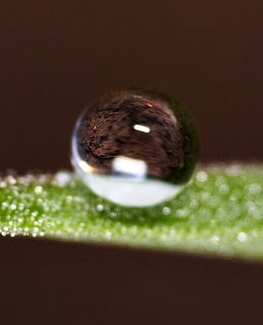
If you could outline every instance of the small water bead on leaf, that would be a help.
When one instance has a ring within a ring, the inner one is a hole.
[[[158,92],[135,89],[112,93],[99,100],[87,108],[76,123],[72,138],[72,163],[81,181],[92,189],[96,194],[121,205],[130,206],[150,206],[168,200],[179,192],[189,180],[193,172],[197,156],[197,141],[196,132],[192,121],[186,110],[178,101]]]

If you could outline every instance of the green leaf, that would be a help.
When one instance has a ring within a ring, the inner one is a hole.
[[[51,238],[128,246],[203,254],[218,255],[228,257],[263,259],[263,177],[262,166],[258,165],[251,166],[241,165],[218,165],[205,167],[199,166],[190,184],[175,198],[162,204],[148,208],[128,208],[116,205],[96,196],[85,187],[69,172],[60,172],[54,175],[32,175],[18,176],[8,175],[0,178],[0,232],[2,236],[27,236]]]

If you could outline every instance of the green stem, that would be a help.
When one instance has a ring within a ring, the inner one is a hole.
[[[115,205],[94,195],[85,187],[70,172],[61,172],[54,175],[34,175],[16,176],[8,175],[0,179],[0,233],[4,236],[25,236],[42,237],[109,244],[114,244],[204,254],[209,254],[232,257],[263,259],[263,177],[262,166],[258,165],[218,165],[214,166],[199,167],[193,178],[192,182],[175,198],[160,205],[148,208],[127,208]]]

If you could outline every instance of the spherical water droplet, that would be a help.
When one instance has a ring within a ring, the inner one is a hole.
[[[10,206],[11,211],[12,210],[16,210],[17,206],[15,203],[12,203]]]
[[[7,183],[4,181],[0,181],[0,187],[2,188],[6,188],[7,187]]]
[[[168,207],[165,207],[162,209],[162,213],[165,215],[170,215],[171,211],[172,210]]]
[[[100,204],[97,205],[97,210],[100,212],[104,210],[104,206]]]
[[[199,182],[205,182],[208,178],[208,176],[206,172],[202,171],[201,171],[197,173],[196,177]]]
[[[41,186],[36,186],[34,192],[35,190],[35,194],[39,195],[42,194],[43,190],[43,187]]]
[[[147,206],[159,203],[176,195],[190,179],[195,165],[197,154],[197,140],[194,126],[188,114],[181,104],[165,95],[153,91],[133,90],[128,90],[111,94],[96,102],[84,112],[76,124],[72,139],[72,163],[80,179],[97,194],[119,204],[129,206]]]
[[[56,180],[58,186],[63,187],[67,185],[71,180],[72,178],[70,173],[65,171],[65,172],[63,171],[59,171],[61,172],[57,172],[55,176],[55,180]]]
[[[243,242],[245,242],[246,241],[248,236],[247,235],[247,234],[243,232],[239,232],[241,233],[238,233],[237,237],[238,241]]]

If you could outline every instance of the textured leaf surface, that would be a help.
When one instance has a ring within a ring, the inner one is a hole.
[[[174,199],[157,206],[146,208],[127,208],[115,205],[94,195],[75,178],[70,172],[60,172],[54,175],[34,175],[16,176],[10,175],[0,178],[0,232],[2,236],[30,236],[37,237],[41,236],[60,239],[155,248],[160,249],[235,257],[263,259],[263,174],[261,166],[224,165],[220,166],[199,167],[195,174],[191,183]]]

